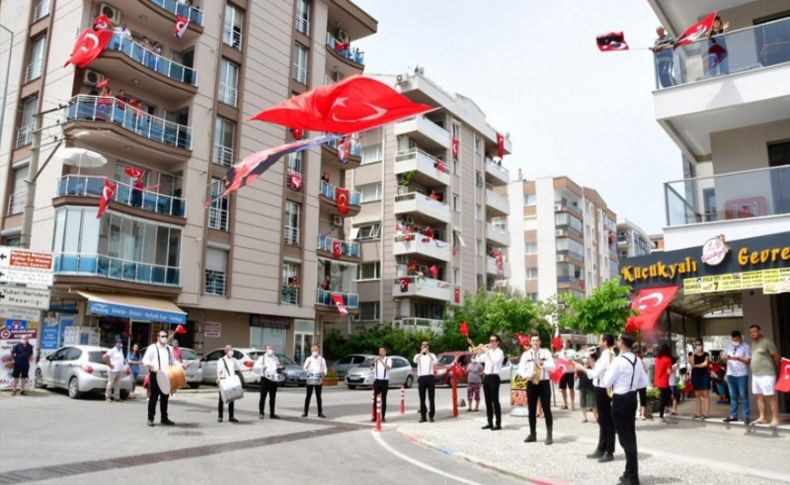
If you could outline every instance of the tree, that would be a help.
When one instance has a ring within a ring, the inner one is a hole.
[[[559,318],[560,322],[563,327],[577,331],[584,334],[595,334],[610,333],[615,334],[622,331],[629,316],[634,314],[630,307],[628,298],[631,288],[620,284],[618,280],[612,279],[605,282],[593,291],[590,296],[581,298],[571,294],[565,294],[561,296],[561,301],[566,305],[566,310]]]

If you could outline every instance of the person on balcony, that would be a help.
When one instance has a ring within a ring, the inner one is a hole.
[[[321,179],[322,181],[328,184],[330,184],[330,176],[328,172],[326,171],[322,173]]]
[[[142,207],[143,196],[143,192],[145,189],[145,183],[141,177],[137,177],[133,182],[132,193],[132,197],[131,201],[133,207]]]
[[[321,286],[322,290],[327,291],[331,291],[331,280],[330,276],[326,275],[321,284]]]
[[[132,35],[126,23],[115,26],[113,30],[112,48],[117,49],[123,46],[124,42],[132,40]]]
[[[707,54],[708,60],[708,73],[710,76],[728,74],[729,72],[726,45],[726,40],[723,35],[729,27],[729,22],[723,22],[719,16],[716,16],[712,27],[708,34],[709,41]]]
[[[657,26],[656,31],[658,38],[654,41],[654,45],[650,49],[655,55],[656,70],[661,87],[668,87],[674,85],[675,83],[672,73],[673,67],[673,53],[674,39],[668,34],[663,26]]]

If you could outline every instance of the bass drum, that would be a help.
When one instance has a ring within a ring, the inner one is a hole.
[[[223,401],[226,403],[234,401],[243,398],[243,388],[241,380],[236,374],[232,376],[221,379],[219,385],[219,391]]]

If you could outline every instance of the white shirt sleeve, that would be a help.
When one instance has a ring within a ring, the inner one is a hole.
[[[320,371],[323,374],[321,375],[326,375],[328,371],[326,361],[323,357],[320,357],[321,366]]]
[[[258,375],[262,375],[263,374],[264,366],[263,356],[260,356],[255,362],[253,368],[254,373]]]
[[[546,358],[542,365],[543,365],[543,369],[547,372],[551,372],[555,370],[556,369],[556,365],[550,351],[545,351]]]
[[[599,358],[596,362],[594,367],[585,371],[590,379],[600,379],[605,374],[609,364],[608,360],[610,355],[606,352],[602,352]],[[600,387],[609,387],[603,385]]]
[[[614,360],[611,366],[609,367],[608,372],[605,372],[603,377],[601,381],[601,387],[605,388],[609,388],[613,387],[614,382],[619,374],[622,370],[622,365],[625,359],[619,358]]]
[[[528,374],[528,368],[527,370],[528,365],[527,358],[528,352],[523,352],[518,365],[518,375],[524,379],[528,379],[532,376]]]
[[[142,360],[142,364],[150,368],[153,366],[157,366],[158,364],[156,360],[156,355],[155,344],[148,346],[145,352]]]
[[[312,361],[312,356],[311,356],[306,359],[303,365],[303,370],[308,370],[309,372],[309,367]]]

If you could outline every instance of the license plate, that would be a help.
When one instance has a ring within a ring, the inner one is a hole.
[[[102,377],[107,377],[107,372],[105,371],[99,371],[99,376]]]
[[[353,378],[349,377],[348,380],[350,382],[361,382],[364,380],[361,378]]]

